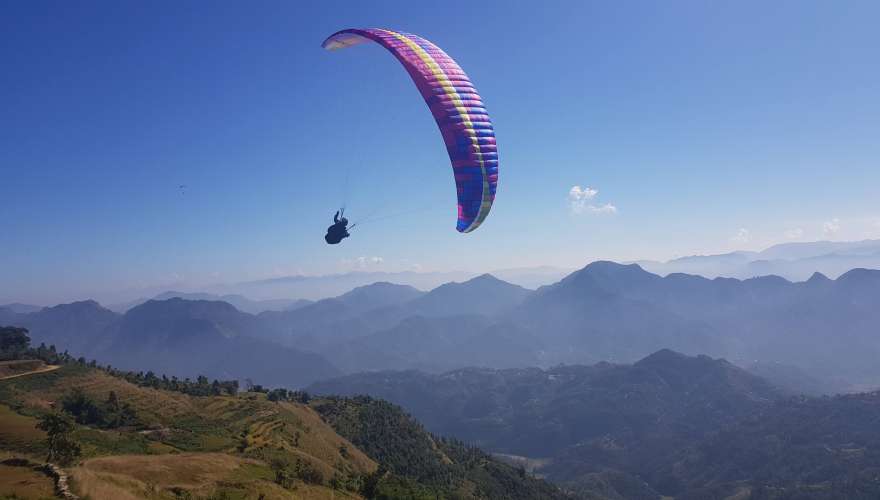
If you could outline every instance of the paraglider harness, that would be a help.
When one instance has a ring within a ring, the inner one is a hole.
[[[329,244],[338,244],[345,238],[349,237],[350,235],[348,231],[348,221],[344,216],[344,208],[337,211],[334,217],[334,224],[327,229],[327,233],[325,236],[325,241]],[[351,228],[356,227],[353,224]]]

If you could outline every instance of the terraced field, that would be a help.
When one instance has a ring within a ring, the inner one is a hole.
[[[198,498],[263,498],[267,499],[312,498],[360,498],[355,495],[304,484],[299,485],[291,491],[272,483],[273,473],[267,465],[259,461],[218,453],[208,453],[196,454],[188,453],[162,456],[118,456],[90,459],[72,470],[72,477],[77,491],[92,498],[137,499],[175,499],[187,495]]]
[[[271,402],[264,393],[240,393],[234,396],[197,396],[139,386],[101,370],[74,363],[49,371],[37,370],[29,374],[0,380],[0,458],[20,457],[39,462],[46,457],[45,435],[34,427],[40,416],[75,400],[72,412],[91,425],[77,425],[72,437],[83,448],[80,461],[67,469],[71,491],[91,500],[164,499],[357,499],[359,491],[380,498],[418,500],[507,498],[512,500],[569,499],[568,495],[459,442],[437,441],[398,407],[372,398],[316,398],[308,405],[285,401]],[[29,476],[27,470],[1,471],[14,479],[0,483],[0,500],[16,494],[18,498],[39,498],[45,482]]]
[[[357,498],[352,493],[326,486],[331,478],[354,478],[375,470],[377,464],[333,430],[308,406],[286,402],[269,402],[263,393],[245,393],[235,396],[198,397],[137,386],[98,370],[67,364],[58,370],[0,381],[0,449],[38,460],[45,455],[44,434],[35,428],[36,416],[51,409],[65,394],[77,388],[96,401],[104,401],[112,390],[120,401],[133,406],[141,425],[136,428],[108,430],[79,426],[74,436],[82,445],[85,460],[71,471],[73,490],[94,498],[177,498],[188,495],[192,497],[263,498]],[[321,485],[294,480],[284,488],[274,483],[275,475],[270,463],[318,471]],[[6,486],[0,494],[12,493]]]

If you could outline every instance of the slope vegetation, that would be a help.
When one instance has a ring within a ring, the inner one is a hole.
[[[70,469],[74,492],[94,498],[371,498],[534,498],[514,492],[541,488],[548,493],[541,498],[564,498],[562,493],[542,481],[529,478],[475,450],[444,453],[427,431],[387,402],[377,407],[374,401],[322,399],[298,403],[287,397],[272,401],[263,392],[247,392],[234,395],[197,396],[136,385],[100,369],[72,362],[58,369],[0,381],[0,451],[38,461],[45,456],[45,435],[35,428],[36,419],[44,413],[68,408],[73,396],[100,404],[112,400],[125,407],[131,416],[125,425],[113,427],[79,423],[73,435],[84,451],[80,462]],[[378,434],[342,432],[353,427],[376,430],[375,422],[385,422],[384,430]],[[490,496],[497,488],[495,477],[503,477],[510,496]],[[328,408],[344,407],[350,418],[340,421]],[[423,463],[418,473],[400,465],[415,457],[413,463]],[[396,436],[396,447],[385,449],[392,436]],[[480,462],[478,475],[470,464]],[[446,482],[432,481],[433,477],[446,477]]]
[[[531,469],[555,483],[590,498],[657,500],[663,496],[679,499],[880,499],[880,426],[880,392],[817,398],[787,396],[769,383],[725,361],[661,350],[631,365],[603,363],[591,366],[563,366],[550,369],[466,369],[435,375],[412,371],[368,373],[317,383],[309,389],[320,393],[367,394],[398,403],[424,422],[429,430],[473,443]]]

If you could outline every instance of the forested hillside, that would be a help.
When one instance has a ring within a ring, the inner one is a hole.
[[[75,493],[93,498],[307,498],[531,498],[531,492],[540,491],[544,498],[567,498],[561,491],[471,447],[435,438],[393,404],[373,400],[311,398],[307,393],[254,387],[240,393],[236,381],[211,381],[203,376],[192,380],[98,366],[49,349],[21,350],[17,342],[16,356],[43,358],[61,367],[47,372],[41,360],[6,361],[0,385],[0,451],[4,459],[16,457],[38,463],[47,458],[66,467]],[[51,444],[41,427],[46,418],[69,430]],[[330,408],[344,408],[344,419]]]
[[[360,374],[314,384],[309,390],[317,393],[366,394],[397,403],[423,421],[429,430],[477,444],[580,494],[602,498],[731,498],[780,499],[877,498],[880,466],[880,396],[876,393],[817,398],[794,396],[725,361],[704,356],[690,357],[664,349],[631,365],[603,363],[591,366],[566,366],[549,369],[464,369],[437,375],[413,371]]]

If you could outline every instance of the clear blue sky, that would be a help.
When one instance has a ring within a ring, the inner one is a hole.
[[[370,269],[483,270],[537,264],[578,267],[593,259],[671,258],[678,255],[760,247],[789,239],[852,239],[880,236],[880,63],[880,3],[874,1],[686,2],[444,2],[428,9],[418,2],[66,2],[6,1],[0,21],[0,299],[40,300],[65,294],[176,282],[211,283],[291,274],[340,272],[357,267],[357,257],[379,257]],[[473,234],[455,232],[455,194],[445,149],[429,113],[402,67],[377,45],[330,53],[319,48],[326,35],[345,27],[386,27],[420,34],[444,48],[468,72],[482,94],[496,126],[501,161],[498,197],[488,221]],[[321,238],[335,208],[346,197],[353,220],[373,211],[380,215],[419,210],[365,224],[340,246],[328,247]],[[571,187],[593,188],[599,193],[572,206]]]

